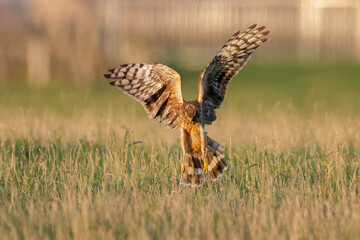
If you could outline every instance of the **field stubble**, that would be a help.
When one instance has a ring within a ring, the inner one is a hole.
[[[62,239],[182,239],[242,239],[356,239],[360,234],[360,174],[359,170],[360,128],[359,99],[355,88],[359,89],[357,66],[326,67],[265,66],[248,67],[230,86],[229,93],[223,108],[218,111],[218,119],[208,130],[211,137],[226,146],[226,156],[230,167],[218,183],[206,180],[202,188],[179,187],[181,149],[177,132],[163,128],[155,121],[148,120],[140,105],[113,88],[98,85],[85,88],[61,84],[40,88],[10,84],[1,86],[0,119],[0,232],[3,239],[33,239],[37,238]],[[184,92],[193,88],[197,84],[184,80]],[[184,72],[184,78],[197,79],[196,73]]]

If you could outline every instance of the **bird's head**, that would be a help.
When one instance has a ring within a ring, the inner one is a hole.
[[[198,102],[190,102],[187,104],[185,104],[184,109],[184,114],[187,120],[191,121],[189,122],[196,121],[198,119],[199,111],[199,107],[197,103]]]

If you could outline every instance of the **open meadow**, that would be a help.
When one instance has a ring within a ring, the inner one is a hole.
[[[89,84],[54,82],[41,88],[16,78],[0,84],[0,239],[7,239],[359,239],[360,232],[360,66],[355,64],[310,64],[280,63],[254,64],[250,62],[230,84],[226,100],[217,113],[219,119],[206,129],[211,137],[226,147],[226,157],[229,167],[220,181],[214,182],[207,179],[202,187],[198,188],[180,186],[181,149],[178,132],[167,129],[154,120],[149,120],[141,105],[108,84],[100,75]],[[192,71],[173,67],[182,75],[184,96],[187,101],[195,98],[197,91],[197,80],[201,70]]]

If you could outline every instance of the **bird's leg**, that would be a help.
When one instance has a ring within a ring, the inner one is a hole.
[[[208,172],[207,165],[205,159],[204,162],[204,168],[206,172],[207,174]]]
[[[185,162],[187,145],[186,144],[186,134],[187,136],[185,129],[183,128],[181,128],[180,133],[181,146],[183,151],[183,157],[182,155],[183,161],[181,165],[181,173],[184,173],[185,167]]]
[[[208,173],[207,166],[205,159],[205,151],[207,143],[206,141],[207,140],[206,135],[206,133],[204,127],[205,127],[204,124],[201,124],[200,129],[201,140],[202,146],[201,145],[202,159],[204,168],[206,172],[207,173]]]

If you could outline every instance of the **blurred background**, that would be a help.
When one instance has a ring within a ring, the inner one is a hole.
[[[107,68],[130,62],[161,62],[187,69],[201,69],[206,65],[230,36],[239,29],[243,29],[254,23],[267,26],[271,31],[271,41],[256,54],[255,61],[266,63],[280,61],[309,63],[317,60],[331,62],[360,62],[360,0],[294,0],[290,1],[268,0],[255,0],[251,1],[237,0],[216,1],[212,0],[157,0],[153,1],[137,0],[76,0],[0,0],[0,81],[6,81],[15,77],[42,84],[52,81],[61,81],[88,82],[101,78],[101,73]]]
[[[217,1],[213,0],[101,0],[0,0],[0,137],[29,136],[45,139],[54,135],[66,136],[72,141],[84,137],[88,139],[101,139],[112,131],[124,134],[123,129],[133,129],[138,138],[161,140],[156,137],[160,132],[168,142],[176,142],[176,133],[161,127],[158,121],[149,121],[141,105],[119,91],[109,86],[102,76],[107,70],[123,63],[140,62],[150,63],[159,62],[169,65],[181,74],[185,100],[195,99],[197,92],[197,81],[201,72],[232,34],[253,24],[265,25],[271,31],[270,40],[255,53],[249,63],[230,84],[226,100],[218,112],[218,120],[209,130],[213,137],[227,145],[230,138],[238,137],[239,142],[250,142],[257,138],[271,140],[277,138],[279,143],[291,143],[294,139],[319,142],[340,136],[360,138],[360,70],[360,0],[254,0],[250,1],[238,0]]]

